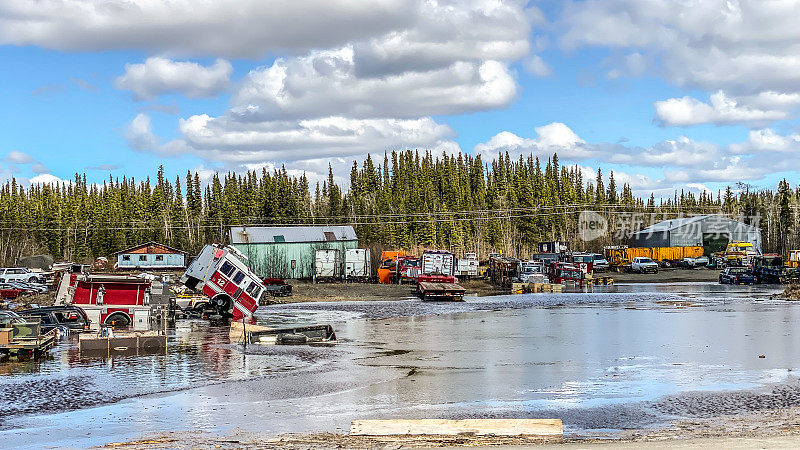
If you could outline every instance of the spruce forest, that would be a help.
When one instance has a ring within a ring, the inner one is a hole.
[[[714,194],[676,192],[669,199],[637,198],[627,184],[617,185],[612,171],[605,175],[600,168],[592,178],[585,179],[580,167],[560,165],[557,154],[543,162],[532,156],[512,160],[508,154],[490,162],[467,155],[450,156],[401,150],[384,156],[382,161],[366,160],[353,163],[348,188],[336,183],[331,171],[326,181],[312,185],[305,176],[291,177],[285,169],[218,174],[203,184],[198,174],[189,172],[170,181],[161,166],[153,179],[109,178],[101,184],[87,184],[86,175],[77,174],[71,183],[22,187],[13,178],[0,188],[0,247],[2,264],[13,264],[17,257],[35,254],[52,254],[57,260],[85,261],[152,240],[195,253],[207,242],[227,242],[229,225],[352,224],[362,245],[377,248],[402,248],[413,252],[425,248],[449,249],[458,254],[476,250],[482,258],[491,250],[513,255],[529,255],[539,241],[564,240],[581,249],[598,250],[604,245],[625,243],[625,236],[617,232],[588,243],[577,242],[578,216],[581,210],[593,210],[610,219],[612,230],[624,223],[616,217],[637,217],[636,228],[667,218],[711,213],[760,218],[765,251],[782,251],[798,247],[795,227],[800,191],[793,191],[784,179],[775,191],[742,185]]]

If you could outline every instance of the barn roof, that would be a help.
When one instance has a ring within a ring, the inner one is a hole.
[[[722,216],[714,214],[703,215],[665,220],[654,224],[639,231],[635,234],[641,234],[665,232],[674,230],[690,224],[712,218],[719,219],[723,219],[727,221],[734,222],[740,227],[758,229],[760,228]]]
[[[231,244],[264,243],[284,243],[325,242],[348,241],[354,241],[358,239],[352,226],[311,226],[289,227],[247,227],[237,226],[230,229]]]
[[[153,241],[151,241],[146,243],[140,244],[114,253],[115,256],[120,254],[129,253],[156,254],[189,254],[182,250],[167,246],[163,244]]]

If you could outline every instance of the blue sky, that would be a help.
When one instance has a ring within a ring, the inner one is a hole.
[[[262,2],[252,0],[207,2],[201,11],[192,1],[132,0],[114,10],[95,0],[54,0],[45,5],[9,0],[0,4],[0,98],[6,107],[0,110],[0,178],[15,177],[24,183],[65,180],[84,170],[92,182],[123,175],[144,178],[163,164],[171,177],[196,169],[206,178],[212,172],[284,165],[294,173],[306,172],[312,179],[325,175],[329,161],[338,175],[345,177],[353,160],[401,147],[493,156],[503,152],[547,158],[557,151],[563,163],[580,165],[588,173],[601,166],[643,195],[671,196],[675,189],[715,191],[739,181],[772,188],[781,177],[797,180],[797,107],[800,103],[799,35],[790,19],[800,13],[796,5],[748,1],[706,1],[695,5],[669,0],[602,0],[568,2],[379,0],[372,2]]]

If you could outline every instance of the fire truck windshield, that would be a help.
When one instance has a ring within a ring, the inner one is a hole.
[[[240,284],[244,278],[245,276],[244,272],[238,271],[237,272],[232,278],[233,282],[237,284]]]
[[[235,269],[234,266],[227,261],[224,261],[220,269],[220,272],[229,277],[231,276]]]

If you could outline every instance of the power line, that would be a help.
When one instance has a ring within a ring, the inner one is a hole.
[[[221,223],[192,225],[138,226],[106,227],[89,225],[88,221],[84,226],[77,225],[66,227],[56,227],[40,228],[36,226],[12,226],[0,227],[0,231],[57,232],[86,231],[126,231],[145,230],[149,231],[164,230],[199,229],[209,229],[235,227],[274,227],[309,226],[316,225],[339,226],[343,225],[366,226],[437,223],[454,223],[472,221],[505,220],[515,219],[552,217],[583,212],[590,212],[602,215],[618,216],[630,214],[666,218],[666,213],[657,211],[633,211],[621,210],[613,211],[593,209],[578,209],[581,205],[552,205],[541,208],[551,212],[522,212],[536,210],[540,208],[515,208],[500,210],[488,210],[479,212],[491,214],[472,216],[475,211],[468,211],[446,212],[451,216],[462,214],[471,215],[467,217],[429,218],[427,214],[422,213],[378,215],[332,216],[320,216],[304,218],[299,218],[293,222],[277,222],[284,218],[273,218],[277,220],[257,223],[231,224]],[[423,219],[359,221],[364,218],[384,218],[395,219],[409,217],[425,217]],[[735,214],[721,213],[715,210],[716,214],[732,217],[741,217]],[[352,219],[339,222],[330,222],[339,219]],[[607,206],[617,208],[617,204]],[[561,209],[564,211],[551,211],[555,209]],[[618,206],[622,208],[631,208],[626,206]]]

